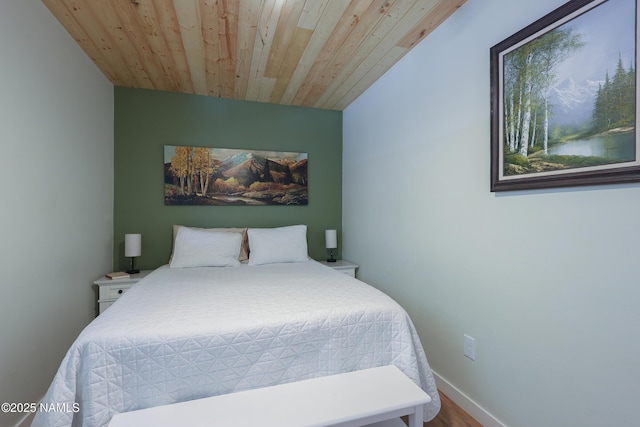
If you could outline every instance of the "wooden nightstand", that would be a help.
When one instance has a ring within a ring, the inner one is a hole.
[[[101,314],[123,294],[132,286],[140,280],[149,274],[153,270],[141,270],[140,273],[131,275],[131,277],[126,279],[111,279],[104,276],[92,282],[99,287],[99,295],[98,299],[99,307],[99,314]]]
[[[348,275],[352,277],[356,277],[356,270],[359,266],[349,261],[343,260],[338,260],[335,262],[328,262],[325,260],[319,261],[319,262],[338,271]]]

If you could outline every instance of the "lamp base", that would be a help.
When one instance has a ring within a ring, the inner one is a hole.
[[[336,261],[335,257],[334,259],[333,248],[328,248],[329,256],[330,254],[330,259],[325,260],[328,262],[336,262]]]
[[[130,269],[126,271],[126,273],[131,274],[136,274],[140,272],[140,270],[135,268],[135,257],[131,257],[131,267]]]

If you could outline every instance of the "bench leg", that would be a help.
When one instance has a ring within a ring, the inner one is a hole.
[[[414,413],[408,415],[408,427],[423,427],[423,407],[422,405],[414,407]]]

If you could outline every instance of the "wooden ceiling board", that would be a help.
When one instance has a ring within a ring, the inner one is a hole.
[[[358,53],[352,57],[351,62],[340,70],[341,74],[337,77],[334,85],[328,89],[318,101],[318,107],[342,110],[347,106],[374,81],[385,72],[410,50],[406,48],[397,49],[399,38],[420,23],[425,13],[429,13],[438,4],[437,0],[410,3],[400,2],[393,7],[385,17],[366,39]],[[371,70],[375,70],[376,77],[371,77]]]
[[[300,105],[296,99],[307,79],[307,77],[317,59],[319,54],[328,42],[330,37],[337,32],[335,29],[343,16],[346,12],[349,2],[343,1],[344,2],[329,0],[315,20],[309,20],[301,24],[302,28],[312,27],[313,32],[307,48],[303,54],[300,60],[285,92],[281,100],[283,104]]]
[[[152,89],[163,81],[159,78],[154,80],[150,77],[157,71],[153,63],[145,64],[142,58],[138,56],[136,39],[131,40],[130,35],[136,33],[129,29],[129,23],[121,20],[118,14],[118,7],[113,7],[107,1],[91,2],[86,2],[66,0],[67,4],[72,3],[78,20],[94,41],[102,42],[102,49],[104,53],[109,54],[111,63],[114,64],[114,68],[119,75],[126,79],[129,72],[133,77],[133,82],[129,83],[142,88]]]
[[[200,11],[200,5],[198,1],[185,1],[178,3],[174,3],[176,16],[184,51],[186,57],[189,74],[194,90],[194,94],[204,95],[208,94],[207,72],[205,65],[204,38],[203,40],[201,25],[202,19]]]
[[[402,41],[397,45],[404,48],[410,49],[431,32],[447,18],[451,15],[451,4],[444,1],[439,1],[434,7],[429,9],[427,13],[424,13],[422,19],[418,25],[406,34]],[[459,8],[465,1],[456,0],[457,8]]]
[[[421,40],[459,8],[467,0],[98,0],[41,0],[105,75],[114,85],[203,95],[234,99],[339,110],[344,109]]]
[[[349,62],[352,58],[360,52],[364,55],[368,55],[371,51],[364,42],[378,24],[387,14],[394,1],[390,0],[378,6],[375,2],[366,10],[360,15],[348,36],[338,48],[330,63],[319,78],[315,79],[312,90],[303,101],[303,105],[310,106],[319,106],[322,95],[328,92],[336,80],[337,76]]]
[[[419,22],[409,31],[397,45],[392,47],[384,56],[381,60],[371,56],[366,59],[371,63],[364,63],[362,69],[366,72],[363,78],[356,83],[350,82],[345,82],[344,86],[349,88],[346,95],[336,104],[326,108],[330,108],[338,110],[343,110],[375,81],[398,61],[414,46],[421,40],[429,34],[449,16],[451,12],[445,15],[444,11],[450,8],[451,4],[447,4],[440,1],[435,0],[427,3],[432,3],[431,5],[422,3],[419,7],[428,7],[428,9],[406,15],[405,19],[412,21],[417,17],[421,18]],[[458,9],[466,0],[456,2]],[[404,30],[395,32],[398,34],[404,33]]]
[[[314,106],[325,108],[333,108],[347,94],[349,90],[362,79],[366,70],[380,61],[389,50],[397,43],[398,31],[393,31],[398,27],[404,34],[407,25],[406,21],[412,22],[418,16],[414,10],[419,3],[412,3],[399,1],[394,4],[388,3],[389,7],[380,17],[373,28],[364,36],[360,37],[361,43],[357,49],[351,49],[354,53],[344,57],[345,63],[337,70],[331,83],[315,102]]]
[[[371,5],[372,1],[362,1],[351,2],[340,17],[339,21],[329,34],[327,41],[321,48],[318,54],[314,55],[316,57],[310,69],[293,100],[293,105],[298,105],[309,106],[313,97],[312,93],[318,93],[322,90],[318,87],[323,85],[327,78],[327,74],[331,73],[331,67],[336,56],[341,46],[345,44],[350,34],[358,24],[361,17]]]
[[[73,35],[77,42],[91,59],[112,83],[119,79],[118,75],[113,69],[110,62],[107,60],[98,47],[84,30],[80,24],[64,4],[59,2],[49,6],[50,11],[69,33]]]
[[[206,95],[215,96],[223,96],[224,89],[223,81],[228,81],[225,78],[225,70],[228,70],[230,64],[235,63],[235,55],[228,52],[229,47],[225,45],[226,39],[232,31],[237,33],[237,27],[232,30],[228,29],[229,21],[222,17],[225,13],[224,8],[227,2],[222,2],[199,0],[199,10],[201,18],[197,20],[199,25],[201,23],[200,34],[194,30],[194,35],[202,38],[203,47],[204,51],[202,53],[204,64],[206,87]],[[221,10],[217,9],[219,5]],[[235,74],[235,65],[233,71]]]
[[[249,78],[248,89],[243,99],[248,100],[267,102],[272,88],[275,83],[275,79],[267,78],[264,74],[269,55],[269,50],[273,40],[282,5],[282,1],[278,0],[265,0],[257,23],[256,34]]]
[[[226,98],[232,98],[235,90],[237,55],[238,50],[239,10],[240,0],[224,0],[219,3],[223,6],[219,11],[218,26],[219,50],[219,54],[217,58],[212,54],[211,61],[218,61],[220,72],[220,79],[218,96]],[[210,37],[214,38],[215,34]]]

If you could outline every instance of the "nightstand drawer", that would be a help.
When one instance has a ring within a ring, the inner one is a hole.
[[[356,270],[358,267],[358,265],[346,260],[337,260],[334,262],[329,262],[324,260],[319,262],[324,265],[332,268],[337,271],[355,278],[356,276]]]
[[[335,270],[355,278],[356,276],[355,272],[356,268],[357,267],[344,267],[340,268],[335,268]]]
[[[124,284],[113,284],[109,286],[104,286],[100,288],[100,299],[117,299],[129,289],[130,289],[133,283],[128,283]]]
[[[104,277],[97,279],[93,283],[99,287],[98,298],[98,314],[101,314],[105,310],[139,281],[151,272],[151,270],[144,270],[137,274],[132,274],[129,278],[123,279],[111,279]]]

